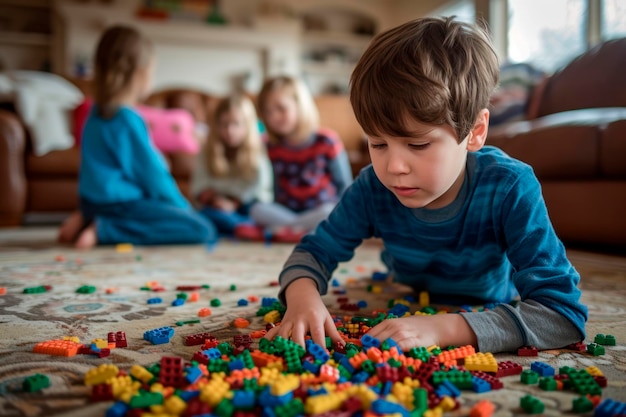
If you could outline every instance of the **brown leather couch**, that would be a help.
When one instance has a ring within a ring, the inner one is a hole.
[[[560,238],[567,242],[573,242],[621,246],[626,244],[626,79],[623,74],[626,63],[626,38],[607,42],[585,53],[551,76],[534,92],[530,102],[529,121],[516,122],[491,130],[486,143],[499,147],[510,155],[531,165],[540,181],[551,220]]]
[[[78,208],[77,181],[80,160],[80,152],[78,148],[52,152],[38,157],[33,155],[28,133],[10,106],[4,103],[5,110],[0,110],[0,226],[15,226],[23,224],[26,219],[41,214],[57,213],[61,218],[64,213],[68,213]],[[369,162],[364,135],[354,116],[347,96],[325,96],[315,98],[320,110],[321,125],[331,128],[337,131],[344,142],[350,158],[354,175]],[[154,93],[146,101],[147,105],[166,108],[183,108],[189,110],[197,121],[207,123],[217,103],[218,98],[198,91],[186,89],[171,89]],[[194,157],[184,153],[171,153],[165,155],[170,165],[171,171],[183,193],[188,196],[190,178],[193,170]],[[79,83],[79,87],[88,94],[90,85]]]

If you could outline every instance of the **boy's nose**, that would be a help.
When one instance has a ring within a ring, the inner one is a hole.
[[[409,165],[405,159],[402,155],[390,155],[387,165],[387,169],[390,174],[399,175],[409,173],[410,169]]]

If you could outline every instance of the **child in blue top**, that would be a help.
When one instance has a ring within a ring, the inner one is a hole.
[[[428,291],[435,302],[458,305],[496,303],[496,308],[481,312],[425,316],[417,315],[382,321],[368,333],[381,340],[392,338],[405,350],[418,346],[474,345],[481,351],[509,351],[528,344],[542,349],[562,347],[585,338],[586,307],[580,303],[579,279],[551,225],[538,181],[530,167],[492,147],[484,147],[489,121],[488,100],[498,81],[498,59],[487,35],[479,28],[447,18],[423,18],[407,23],[376,36],[358,63],[351,77],[351,100],[357,119],[368,135],[372,165],[364,169],[327,219],[297,245],[280,275],[280,300],[288,306],[281,325],[267,333],[268,339],[279,335],[303,344],[306,333],[323,346],[325,334],[338,343],[342,341],[319,294],[326,294],[331,275],[338,263],[349,260],[362,240],[376,236],[384,241],[383,259],[392,278],[419,291]],[[518,295],[522,299],[515,305],[508,303]]]
[[[75,213],[63,225],[59,236],[61,241],[73,241],[78,248],[89,248],[97,244],[131,243],[140,245],[186,243],[213,243],[217,237],[213,225],[193,211],[188,201],[183,197],[170,173],[163,157],[152,144],[146,125],[141,117],[133,108],[149,90],[154,64],[151,44],[131,27],[115,26],[107,30],[100,39],[95,56],[94,91],[95,104],[84,126],[79,177],[80,213]]]

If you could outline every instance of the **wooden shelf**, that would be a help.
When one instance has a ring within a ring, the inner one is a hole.
[[[349,76],[353,70],[355,66],[355,64],[344,63],[328,62],[304,61],[302,66],[303,72],[312,74],[325,75],[337,75],[342,76],[346,75]]]
[[[354,34],[346,32],[332,31],[305,31],[303,38],[304,43],[312,46],[319,45],[327,46],[329,45],[365,50],[369,44],[372,38],[371,36]]]
[[[0,32],[0,44],[6,45],[27,46],[50,46],[51,42],[51,34],[38,33],[6,32]]]

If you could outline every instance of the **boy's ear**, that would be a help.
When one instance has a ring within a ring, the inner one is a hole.
[[[489,109],[482,109],[479,114],[475,123],[469,135],[469,139],[467,145],[467,150],[473,152],[480,150],[484,145],[486,141],[488,131],[489,121]]]

